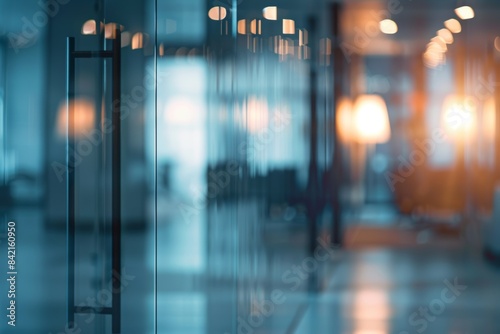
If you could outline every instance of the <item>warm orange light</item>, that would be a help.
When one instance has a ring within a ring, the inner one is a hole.
[[[247,33],[246,24],[246,20],[244,19],[240,20],[238,22],[237,30],[239,34],[245,34]]]
[[[97,33],[97,24],[95,20],[89,20],[85,22],[82,27],[82,34],[85,35],[96,35]]]
[[[426,51],[423,56],[424,64],[426,66],[432,68],[434,68],[444,63],[446,59],[445,55],[441,48],[435,44],[431,44],[433,45],[429,45]]]
[[[115,23],[109,23],[105,25],[105,38],[108,39],[115,39],[116,37],[116,29],[120,29],[121,32],[123,30],[123,26],[118,25]]]
[[[74,113],[74,128],[71,128],[73,124],[69,124],[70,129],[68,129],[68,108],[65,102],[60,105],[58,112],[57,132],[60,137],[66,137],[67,129],[70,134],[73,130],[76,138],[83,138],[95,128],[95,105],[92,101],[84,99],[76,99],[72,102]]]
[[[477,121],[476,106],[473,98],[469,96],[454,95],[450,95],[445,98],[442,110],[442,123],[445,133],[453,139],[457,141],[462,141],[473,136],[477,130]]]
[[[379,27],[381,32],[385,34],[393,34],[397,33],[398,29],[397,23],[390,19],[385,19],[381,21],[380,20]]]
[[[455,9],[455,14],[456,12],[457,16],[463,20],[466,20],[474,18],[475,14],[473,9],[469,6],[462,6]]]
[[[209,10],[208,15],[211,20],[218,21],[225,19],[227,15],[227,11],[225,7],[218,6],[214,6],[216,7],[213,7]]]
[[[435,43],[439,45],[443,51],[443,52],[448,50],[447,45],[444,39],[439,36],[438,36],[431,38],[431,42]]]
[[[461,32],[461,25],[459,21],[455,19],[450,19],[444,22],[445,27],[453,33],[456,34]]]
[[[265,98],[260,98],[256,96],[250,96],[244,100],[241,109],[237,105],[237,114],[236,118],[241,127],[245,129],[251,133],[257,133],[265,129],[269,126],[269,109],[267,101]]]
[[[262,32],[262,21],[260,20],[255,19],[251,21],[250,26],[250,32],[255,35],[260,35]]]
[[[290,19],[283,19],[283,34],[295,34],[295,21]]]
[[[361,143],[371,144],[387,142],[390,138],[391,132],[387,108],[386,104],[382,97],[377,95],[361,95],[356,100],[354,104],[353,118],[355,129],[355,140]]]
[[[277,12],[277,7],[275,6],[271,6],[269,7],[265,7],[263,10],[263,17],[268,20],[277,20],[278,15]]]
[[[347,143],[353,140],[355,136],[355,130],[353,120],[353,108],[351,99],[347,97],[342,97],[337,104],[336,125],[336,129],[340,140]]]
[[[443,39],[446,44],[452,44],[454,40],[452,33],[448,30],[448,29],[444,28],[437,31],[437,35]]]
[[[140,32],[133,35],[132,38],[131,46],[132,50],[140,49],[143,48],[144,44],[144,35]]]
[[[485,138],[491,141],[495,140],[496,128],[496,105],[495,98],[492,96],[485,101],[484,105],[482,121],[482,130]]]

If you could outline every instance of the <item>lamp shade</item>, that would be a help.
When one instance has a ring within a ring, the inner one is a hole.
[[[459,142],[471,137],[477,132],[477,123],[476,106],[473,98],[469,96],[452,94],[446,97],[443,103],[441,119],[442,127],[447,135],[452,139]]]
[[[360,95],[355,101],[353,109],[353,121],[355,129],[354,133],[356,141],[360,143],[371,144],[387,142],[390,139],[391,133],[387,107],[383,98],[378,95]]]

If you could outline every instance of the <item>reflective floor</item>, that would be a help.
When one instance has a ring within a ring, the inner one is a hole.
[[[177,230],[178,237],[162,244],[158,251],[158,280],[163,282],[159,287],[157,298],[158,308],[158,326],[162,329],[161,333],[211,334],[254,333],[353,333],[357,334],[462,333],[500,333],[498,301],[500,297],[500,270],[485,262],[479,252],[457,245],[450,247],[423,245],[416,247],[394,248],[349,247],[345,250],[329,249],[327,241],[318,242],[317,252],[311,257],[304,252],[305,230],[300,225],[286,229],[276,226],[262,232],[262,258],[255,263],[257,276],[250,280],[240,272],[235,288],[231,279],[225,280],[222,269],[218,274],[207,270],[206,261],[216,261],[216,254],[211,258],[199,258],[206,234],[197,225],[186,231],[186,239],[180,236],[177,225],[163,225],[158,232],[168,234]],[[41,229],[41,213],[35,209],[18,209],[10,214],[24,223],[18,226],[19,239],[22,245],[19,249],[19,290],[18,303],[21,316],[15,333],[65,333],[65,295],[60,287],[65,285],[65,244],[62,231]],[[144,271],[144,259],[151,256],[137,252],[138,247],[127,256],[123,274],[128,284],[123,292],[124,304],[124,333],[138,333],[153,323],[149,281],[154,263],[146,266],[151,272]],[[79,263],[79,298],[85,300],[86,291],[92,297],[93,256],[80,254],[84,260]],[[77,323],[84,333],[98,333],[110,323],[99,316],[86,315],[77,317]],[[235,291],[255,293],[251,310],[239,306],[234,309]],[[144,232],[126,232],[123,243],[139,244]],[[182,258],[176,260],[186,265],[173,267],[173,254],[182,254]],[[235,315],[238,320],[237,328],[230,318]],[[285,235],[291,243],[283,243]]]

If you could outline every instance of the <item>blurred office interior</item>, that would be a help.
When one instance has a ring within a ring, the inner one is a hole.
[[[500,3],[495,0],[181,0],[0,0],[0,247],[2,272],[7,273],[7,222],[16,222],[17,254],[17,327],[0,322],[1,333],[164,333],[191,334],[337,333],[341,334],[500,333],[500,133],[500,117],[496,117],[500,96]],[[8,306],[8,281],[1,279],[1,310]]]

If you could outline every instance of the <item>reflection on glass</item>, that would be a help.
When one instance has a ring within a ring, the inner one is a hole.
[[[83,138],[91,133],[95,126],[96,113],[95,108],[95,102],[88,99],[75,99],[72,103],[74,114],[74,128],[68,130],[68,110],[66,102],[61,103],[58,113],[57,124],[57,133],[62,138],[66,138],[67,132],[74,133],[77,138]],[[71,128],[73,125],[69,124]]]

